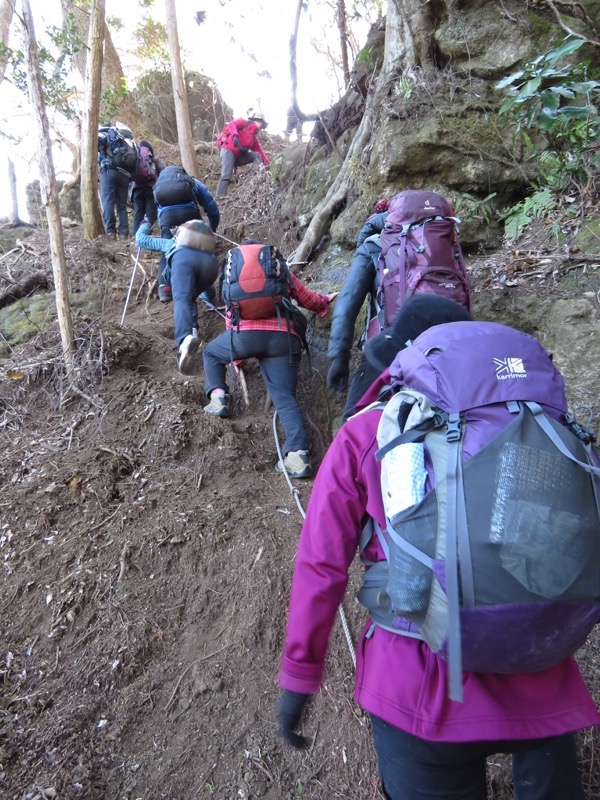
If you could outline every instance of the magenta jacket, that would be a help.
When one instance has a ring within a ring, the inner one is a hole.
[[[365,636],[371,625],[367,618],[357,648],[355,699],[364,709],[400,729],[426,740],[448,742],[540,738],[558,735],[599,724],[600,717],[573,657],[545,671],[529,674],[498,674],[464,673],[464,703],[452,702],[448,697],[447,663],[433,654],[425,643],[377,628],[371,637]],[[305,694],[315,694],[322,684],[329,636],[348,583],[348,570],[357,552],[360,534],[368,515],[386,528],[380,486],[380,468],[375,459],[377,426],[382,412],[374,408],[352,418],[342,427],[326,454],[316,478],[300,539],[292,586],[286,639],[279,679],[281,688]],[[384,557],[375,536],[364,550],[366,558],[375,563]],[[389,382],[386,370],[363,398],[363,406],[375,400],[380,386]]]

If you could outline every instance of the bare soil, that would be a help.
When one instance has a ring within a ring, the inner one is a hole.
[[[222,420],[203,415],[201,358],[196,377],[186,378],[177,372],[171,305],[160,305],[150,292],[155,262],[142,258],[124,327],[119,324],[135,253],[133,243],[83,242],[78,229],[66,234],[71,291],[99,288],[98,310],[76,312],[77,381],[65,380],[55,322],[11,354],[0,375],[0,439],[2,446],[0,513],[0,796],[13,800],[134,800],[253,799],[365,800],[381,798],[367,718],[353,702],[353,666],[349,644],[339,623],[332,637],[326,684],[305,719],[305,731],[313,741],[301,754],[286,747],[274,732],[278,665],[282,646],[290,579],[302,518],[296,500],[306,508],[313,481],[295,481],[293,494],[273,468],[277,457],[272,410],[265,410],[265,391],[255,363],[245,364],[249,406],[236,381],[234,419]],[[304,360],[299,396],[310,425],[315,467],[333,435],[339,408],[324,390],[325,363],[316,342],[312,373]],[[23,256],[11,266],[13,282],[40,271],[51,276],[47,237],[41,232],[28,239]],[[596,732],[581,735],[582,767],[590,798],[600,796]],[[506,758],[489,763],[490,798],[501,800],[512,796]],[[580,654],[589,686],[600,701],[599,644],[595,636]],[[356,643],[364,615],[350,591],[344,609],[352,640]],[[201,312],[200,335],[207,342],[222,329],[222,319],[206,309]]]

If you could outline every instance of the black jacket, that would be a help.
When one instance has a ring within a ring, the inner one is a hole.
[[[377,289],[377,268],[381,247],[378,236],[374,240],[370,238],[380,233],[383,229],[389,212],[385,211],[370,217],[359,232],[356,249],[345,281],[335,304],[328,347],[328,358],[332,360],[341,357],[349,360],[353,342],[356,320],[367,296],[371,293],[373,309],[373,299]]]

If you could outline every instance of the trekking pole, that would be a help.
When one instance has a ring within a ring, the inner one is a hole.
[[[206,307],[211,311],[215,312],[224,319],[226,319],[225,315],[211,302],[203,298],[201,298]]]
[[[141,251],[141,247],[138,247],[137,255],[135,260],[127,294],[122,315],[120,324],[123,325],[124,323],[125,317],[133,286],[135,276],[137,268],[139,261]]]
[[[220,238],[229,243],[235,246],[238,246],[238,243],[222,235],[215,232],[213,232],[216,237]]]

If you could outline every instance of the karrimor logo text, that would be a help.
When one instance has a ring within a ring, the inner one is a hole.
[[[494,362],[497,380],[502,380],[518,378],[526,378],[527,374],[523,362],[521,358],[513,358],[509,357],[504,359],[494,358]]]

